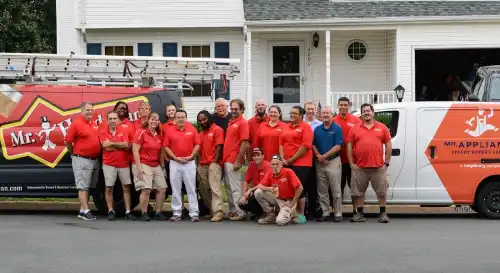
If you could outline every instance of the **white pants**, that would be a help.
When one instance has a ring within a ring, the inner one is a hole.
[[[172,189],[172,198],[171,205],[174,216],[182,216],[182,196],[181,192],[182,188],[182,183],[184,183],[188,197],[189,205],[189,217],[198,217],[199,213],[198,200],[196,192],[196,165],[194,160],[187,162],[186,164],[182,164],[171,159],[169,164],[170,172],[170,182]]]
[[[242,192],[243,174],[241,171],[241,169],[236,171],[233,168],[234,165],[226,162],[224,165],[224,173],[225,177],[224,180],[226,184],[226,188],[229,184],[228,196],[228,200],[230,211],[239,215],[239,216],[243,216],[247,214],[240,208],[238,203],[242,196]],[[231,203],[233,208],[231,210]]]

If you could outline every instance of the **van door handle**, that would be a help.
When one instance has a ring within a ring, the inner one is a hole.
[[[392,151],[392,156],[400,156],[401,151],[400,150],[399,148],[393,148]]]
[[[432,159],[435,158],[436,147],[435,146],[431,146],[429,147],[430,149],[430,156]]]

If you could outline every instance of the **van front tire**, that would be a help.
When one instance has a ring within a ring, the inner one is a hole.
[[[479,214],[483,217],[491,219],[500,219],[500,182],[490,182],[485,185],[479,192],[477,196],[476,203],[476,208]]]

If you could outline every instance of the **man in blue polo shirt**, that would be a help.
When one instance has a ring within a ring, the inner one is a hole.
[[[342,129],[332,121],[333,113],[331,106],[325,106],[321,111],[321,117],[323,124],[319,125],[314,131],[314,136],[312,149],[316,159],[316,171],[317,179],[318,197],[322,211],[322,216],[316,221],[325,221],[330,214],[329,203],[329,189],[331,188],[333,199],[334,216],[332,220],[339,223],[342,219],[341,179],[342,167],[339,155],[343,141]]]

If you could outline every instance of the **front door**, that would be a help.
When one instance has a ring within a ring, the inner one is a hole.
[[[285,42],[281,43],[270,43],[270,51],[272,55],[271,61],[272,81],[272,92],[270,100],[274,104],[279,105],[282,109],[284,119],[288,121],[291,107],[295,105],[301,105],[303,102],[303,97],[304,79],[303,75],[304,71],[304,61],[303,44],[300,42]]]

